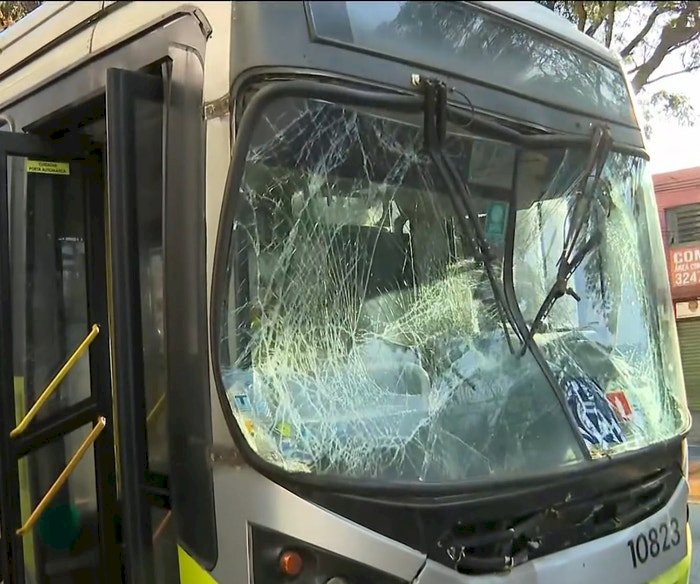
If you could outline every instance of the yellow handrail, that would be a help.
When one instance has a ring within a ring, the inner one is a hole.
[[[148,427],[153,420],[157,417],[165,401],[165,396],[166,398],[165,392],[159,399],[147,416],[146,423]]]
[[[73,367],[100,332],[99,326],[94,324],[91,330],[82,342],[78,346],[62,367],[50,382],[40,396],[17,426],[10,433],[10,438],[15,438],[24,432],[30,423],[36,416],[45,403],[51,396],[66,375]]]
[[[96,424],[69,461],[65,468],[46,493],[24,524],[15,532],[19,536],[23,536],[32,529],[48,506],[52,501],[80,462],[88,449],[95,442],[106,425],[106,418],[102,416],[97,419]]]
[[[165,530],[166,527],[171,518],[171,511],[169,510],[163,519],[159,524],[154,532],[152,539],[152,543],[156,543]]]

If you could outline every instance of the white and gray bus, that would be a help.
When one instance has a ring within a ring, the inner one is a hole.
[[[111,583],[526,584],[686,584],[690,562],[686,437],[690,425],[647,152],[628,84],[616,56],[534,2],[380,2],[47,2],[0,36],[0,563],[5,584]]]

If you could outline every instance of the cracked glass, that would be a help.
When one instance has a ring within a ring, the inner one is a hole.
[[[689,421],[658,218],[648,166],[643,159],[611,152],[602,171],[599,186],[590,195],[588,204],[581,206],[582,189],[572,188],[585,163],[585,152],[568,151],[560,155],[531,154],[531,169],[548,165],[556,167],[546,188],[517,214],[514,248],[514,285],[521,311],[529,325],[556,278],[558,263],[565,240],[575,225],[583,226],[579,246],[594,236],[599,242],[573,274],[569,284],[579,299],[567,294],[560,298],[534,337],[564,389],[587,445],[594,456],[636,449],[677,436],[688,427]],[[586,213],[583,221],[573,219],[583,209]],[[534,195],[538,191],[524,185]]]
[[[582,452],[552,388],[530,354],[521,357],[509,348],[509,340],[517,347],[515,336],[502,322],[484,268],[461,231],[447,192],[423,151],[421,119],[404,120],[385,112],[353,109],[315,100],[286,98],[269,106],[258,122],[247,158],[230,249],[230,281],[221,330],[221,373],[231,409],[249,445],[259,456],[289,471],[374,479],[441,483],[489,476],[546,470],[581,461]],[[515,150],[509,145],[467,134],[450,136],[447,147],[454,162],[469,183],[496,257],[495,268],[500,278],[505,244],[505,217],[513,192]],[[498,163],[510,166],[507,174]]]
[[[221,374],[231,411],[250,447],[262,458],[288,471],[378,480],[437,483],[550,471],[584,461],[583,443],[593,456],[642,447],[677,434],[688,423],[664,265],[644,258],[663,258],[649,179],[644,161],[611,153],[604,169],[602,187],[596,189],[586,210],[585,229],[602,233],[601,243],[574,273],[569,284],[581,299],[559,298],[534,337],[558,383],[562,401],[530,351],[519,352],[516,334],[503,320],[480,257],[463,232],[439,173],[424,153],[421,121],[390,112],[348,107],[312,99],[284,98],[269,105],[258,120],[246,158],[229,253],[228,290],[219,324]],[[513,242],[513,275],[519,310],[529,326],[556,276],[556,266],[580,192],[575,183],[585,165],[588,148],[526,151],[464,129],[451,128],[444,150],[466,183],[494,256],[493,267],[502,285],[504,254]]]

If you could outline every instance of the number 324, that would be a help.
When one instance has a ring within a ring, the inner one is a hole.
[[[664,523],[660,525],[658,529],[652,528],[646,533],[639,534],[635,539],[631,539],[627,541],[627,545],[630,551],[634,569],[646,563],[649,558],[654,558],[678,545],[681,541],[681,536],[678,519],[672,518],[669,524]]]

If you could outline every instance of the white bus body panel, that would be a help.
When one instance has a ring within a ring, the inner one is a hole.
[[[97,18],[99,11],[115,2],[84,2],[47,2],[16,24],[0,34],[0,77],[41,50],[49,43],[82,24],[83,28],[68,38],[54,49],[25,64],[21,69],[3,79],[0,85],[0,107],[35,89],[45,86],[52,78],[93,55],[99,54],[117,43],[122,42],[151,25],[155,26],[169,15],[181,10],[191,11],[193,7],[200,10],[214,30],[207,44],[204,78],[204,102],[214,100],[229,92],[230,31],[233,6],[231,2],[124,2],[102,18]]]
[[[232,11],[232,3],[211,1],[186,3],[180,2],[159,2],[139,1],[126,3],[106,19],[99,21],[95,28],[92,52],[98,53],[120,41],[131,31],[140,29],[149,23],[157,23],[180,9],[190,9],[194,7],[201,11],[212,28],[212,33],[207,42],[206,55],[204,62],[204,80],[203,97],[205,103],[228,94],[229,88],[230,38]]]
[[[219,558],[212,574],[217,582],[226,583],[252,582],[251,567],[242,561],[239,554],[226,552],[226,550],[241,550],[249,548],[249,526],[257,525],[271,529],[298,539],[307,543],[394,575],[411,582],[425,563],[425,555],[389,538],[385,537],[301,498],[247,467],[234,468],[222,466],[216,468],[214,473]],[[248,549],[249,562],[252,552]]]
[[[223,203],[223,198],[231,153],[231,129],[230,114],[221,117],[208,120],[206,126],[206,181],[205,188],[206,192],[207,270],[207,295],[208,303],[211,296],[211,291],[214,259],[217,237],[218,221]],[[219,447],[229,448],[234,444],[221,408],[212,366],[210,361],[209,367],[212,422],[212,438],[213,444]],[[219,499],[221,493],[215,485],[215,498]],[[209,340],[210,355],[215,348]],[[217,531],[221,527],[217,521]]]

